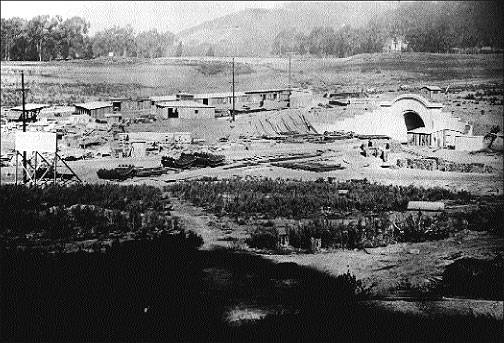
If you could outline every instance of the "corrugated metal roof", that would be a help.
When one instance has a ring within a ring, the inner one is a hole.
[[[446,208],[444,202],[440,202],[418,201],[409,201],[408,204],[407,208],[408,210],[429,211],[442,211]]]
[[[271,89],[255,90],[245,91],[246,94],[257,93],[264,93],[279,92],[288,91],[290,90],[286,88],[284,89]]]
[[[152,101],[172,101],[176,100],[176,96],[174,95],[167,95],[165,96],[152,96],[148,98]]]
[[[91,102],[74,104],[75,107],[81,107],[89,110],[102,108],[107,107],[111,107],[113,106],[111,102],[107,102],[95,101],[96,102]]]
[[[425,88],[431,91],[439,91],[443,90],[439,87],[437,86],[433,86],[425,85],[427,86],[422,86],[421,89]]]
[[[215,108],[215,106],[211,106],[202,104],[194,101],[184,100],[177,100],[179,101],[174,101],[164,102],[158,103],[157,106],[162,107],[185,107],[204,108]]]
[[[208,93],[194,94],[194,99],[214,98],[223,98],[232,97],[234,93],[230,92],[223,92],[221,93]],[[235,97],[247,95],[243,92],[235,92]]]
[[[46,104],[28,103],[30,104],[25,104],[25,110],[29,111],[50,107],[50,105]],[[18,111],[22,111],[23,109],[22,105],[18,106],[11,108],[11,110]]]

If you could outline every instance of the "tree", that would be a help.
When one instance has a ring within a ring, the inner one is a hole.
[[[181,40],[178,45],[175,53],[175,57],[181,57],[183,52],[183,44]]]
[[[215,56],[214,50],[212,46],[210,46],[207,51],[206,54],[206,56],[213,57]]]
[[[29,53],[32,54],[35,52],[38,57],[38,61],[42,61],[44,43],[47,39],[49,35],[48,28],[52,26],[49,22],[49,15],[40,15],[31,19],[28,23],[27,28],[28,40],[30,44],[30,49]]]
[[[286,53],[291,52],[296,50],[296,31],[290,29],[280,31],[278,35],[274,39],[272,47],[272,53],[276,55],[283,55]]]
[[[315,27],[310,33],[308,37],[309,44],[309,53],[319,56],[324,56],[331,55],[335,53],[336,41],[336,35],[333,28],[329,27]]]
[[[62,23],[60,31],[61,33],[61,39],[59,52],[62,57],[65,58],[69,57],[74,58],[78,58],[87,55],[87,46],[86,41],[88,30],[91,25],[82,18],[78,17],[73,17],[66,20]]]
[[[167,49],[173,44],[173,39],[174,35],[170,32],[166,32],[161,34],[155,29],[146,32],[142,32],[137,35],[135,39],[136,45],[136,53],[138,57],[143,57],[154,58],[166,56]]]
[[[129,24],[124,29],[117,26],[97,32],[93,39],[92,48],[95,56],[107,56],[109,52],[113,52],[115,56],[120,56],[127,57],[136,55],[137,51],[133,29]]]

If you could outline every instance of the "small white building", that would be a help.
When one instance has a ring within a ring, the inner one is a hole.
[[[396,37],[391,37],[387,39],[384,45],[383,50],[385,52],[390,52],[399,53],[407,50],[408,48],[408,43],[404,37],[400,36]]]
[[[480,150],[484,148],[484,136],[473,136],[463,135],[459,135],[455,137],[455,150],[464,151],[476,151]]]

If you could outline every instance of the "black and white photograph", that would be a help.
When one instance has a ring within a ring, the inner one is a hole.
[[[504,1],[7,1],[1,0],[0,179],[0,341],[15,342],[503,342],[504,325]]]

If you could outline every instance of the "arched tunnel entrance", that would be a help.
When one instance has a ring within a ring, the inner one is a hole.
[[[424,121],[422,119],[417,112],[409,111],[404,113],[404,118],[407,130],[408,131],[421,127],[425,127]]]

